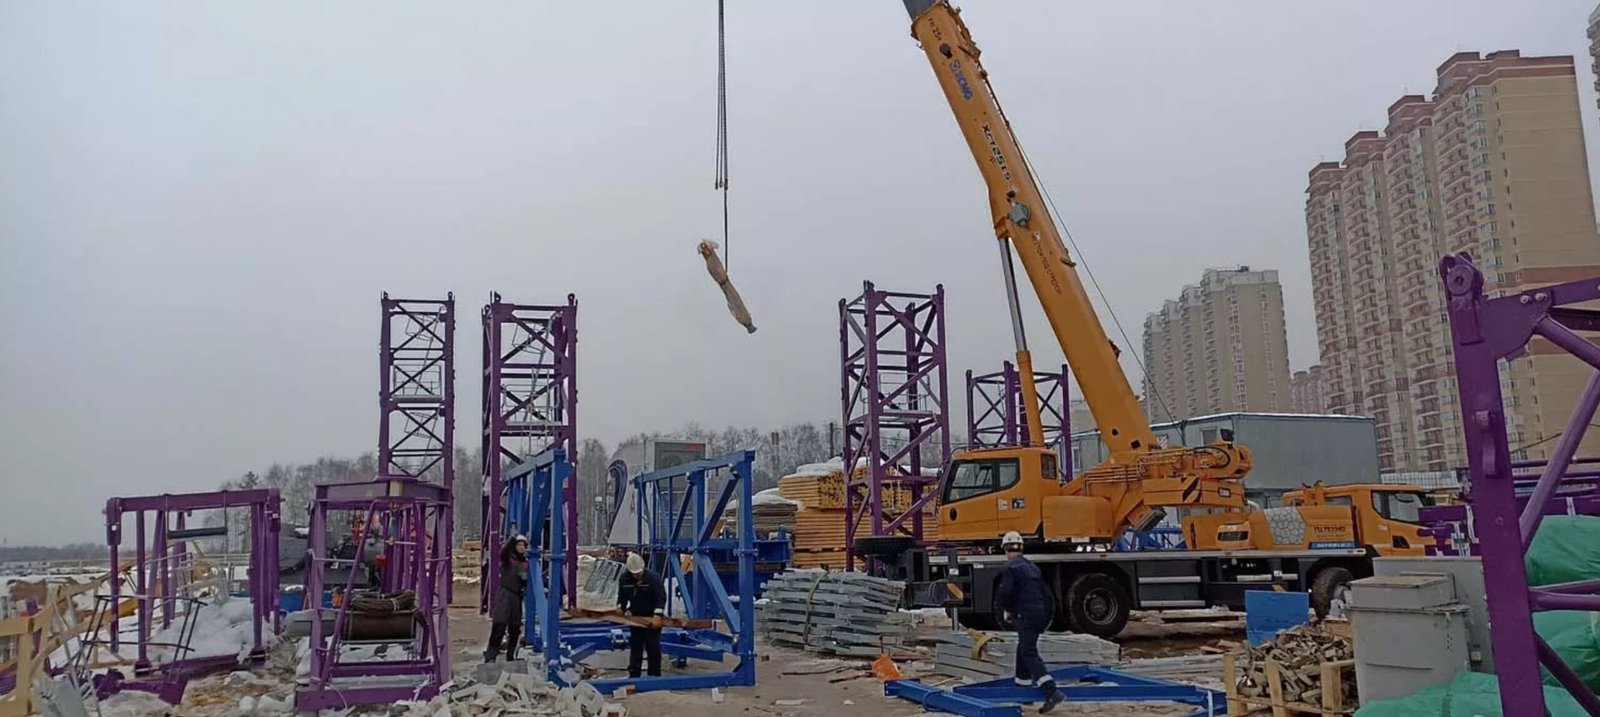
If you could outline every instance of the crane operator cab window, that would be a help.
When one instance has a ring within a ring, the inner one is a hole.
[[[1400,492],[1374,492],[1373,497],[1374,508],[1382,517],[1392,520],[1416,524],[1420,523],[1420,508],[1433,505],[1432,500],[1423,494]]]
[[[942,498],[942,503],[950,503],[1008,489],[1016,485],[1021,480],[1017,458],[1002,459],[982,459],[956,462],[952,467]]]

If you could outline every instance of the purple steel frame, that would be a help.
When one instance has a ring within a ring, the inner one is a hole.
[[[120,649],[121,551],[124,537],[123,520],[130,512],[134,517],[134,563],[130,566],[133,580],[137,634],[137,656],[134,667],[135,675],[157,672],[179,672],[192,675],[239,665],[238,655],[179,657],[168,663],[152,664],[148,650],[157,620],[165,627],[175,619],[173,593],[180,578],[175,566],[186,552],[184,537],[188,518],[194,511],[240,509],[250,510],[249,529],[248,598],[252,601],[253,645],[249,660],[264,658],[263,630],[278,631],[281,626],[280,603],[279,533],[281,528],[281,498],[274,488],[196,493],[110,498],[104,510],[110,570],[108,630],[111,650]],[[152,601],[161,601],[160,616],[152,609]]]
[[[444,300],[393,299],[385,292],[382,298],[383,323],[381,328],[380,381],[379,475],[383,477],[407,477],[427,480],[437,475],[446,487],[454,486],[453,447],[454,413],[454,350],[455,321],[453,293]]]
[[[1600,715],[1600,699],[1534,631],[1531,613],[1541,610],[1600,610],[1600,579],[1530,588],[1524,565],[1525,553],[1539,527],[1552,497],[1561,489],[1586,430],[1600,405],[1600,371],[1593,374],[1531,491],[1520,501],[1517,492],[1517,468],[1509,448],[1497,363],[1521,356],[1535,336],[1600,370],[1600,348],[1576,333],[1600,331],[1600,311],[1573,306],[1600,299],[1600,278],[1549,286],[1492,299],[1484,295],[1484,277],[1465,254],[1441,259],[1440,273],[1445,285],[1468,455],[1472,514],[1482,555],[1490,624],[1503,709],[1506,714],[1545,714],[1540,667],[1546,668],[1592,715]]]
[[[380,392],[378,479],[401,477],[423,480],[436,479],[448,489],[453,488],[455,475],[454,452],[455,412],[454,368],[455,318],[453,292],[443,300],[393,299],[385,292],[381,299],[382,315],[379,360]],[[411,564],[391,548],[385,558],[387,563],[402,566],[401,570],[384,570],[383,583],[391,592],[408,583],[404,567]],[[453,519],[442,525],[444,544],[454,545]],[[454,585],[446,585],[447,600]]]
[[[869,280],[858,298],[839,301],[843,454],[846,486],[846,567],[855,569],[855,541],[859,535],[884,536],[905,533],[919,542],[923,539],[922,509],[936,497],[935,479],[923,476],[922,451],[927,445],[937,446],[941,469],[950,457],[948,383],[943,286],[937,286],[933,294],[902,293],[879,290]],[[889,515],[884,504],[884,487],[902,484],[910,490],[910,506],[897,516]],[[855,468],[864,462],[867,475],[857,478]]]
[[[312,609],[310,670],[307,684],[296,692],[296,709],[315,712],[321,709],[431,699],[450,676],[447,600],[450,578],[451,545],[430,536],[447,535],[454,505],[449,487],[408,478],[388,478],[373,481],[316,486],[311,510],[305,594],[316,597],[325,591],[323,569],[335,559],[328,554],[329,513],[350,510],[365,515],[365,524],[377,523],[399,527],[391,537],[408,549],[399,552],[400,564],[391,561],[386,569],[406,576],[406,586],[415,591],[420,632],[412,638],[414,650],[405,660],[342,661],[341,639],[349,633],[350,599],[335,607],[323,607],[319,600],[307,600]],[[354,595],[356,571],[350,571],[343,589],[346,596]],[[379,684],[361,683],[361,678],[391,678]],[[329,611],[333,613],[331,631],[323,625]],[[397,683],[392,678],[416,677],[415,682]],[[363,543],[359,543],[354,561],[360,563]],[[348,684],[334,684],[340,679],[352,679]]]
[[[1020,377],[1013,363],[1006,360],[1000,372],[976,375],[970,370],[966,372],[967,392],[967,425],[969,441],[976,446],[987,447],[1020,445],[1027,440],[1028,434],[1021,395]],[[1035,383],[1040,405],[1043,434],[1047,445],[1056,448],[1062,467],[1062,481],[1070,480],[1073,473],[1070,446],[1070,391],[1068,368],[1064,363],[1059,373],[1035,372]]]
[[[484,561],[481,566],[482,586],[497,585],[498,561],[493,559],[502,541],[502,526],[506,520],[504,470],[552,448],[560,448],[575,461],[578,454],[577,409],[577,300],[570,293],[564,305],[523,305],[507,303],[495,292],[482,312],[482,467],[485,478],[481,530]],[[578,507],[576,480],[565,485],[567,584],[576,584]],[[496,590],[480,590],[480,612],[490,611]],[[568,594],[568,607],[576,607],[576,590]],[[513,439],[526,439],[526,444],[515,445]]]

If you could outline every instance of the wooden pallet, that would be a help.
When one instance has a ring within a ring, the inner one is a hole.
[[[1275,661],[1267,660],[1266,669],[1268,696],[1264,698],[1248,697],[1238,693],[1238,654],[1223,655],[1224,681],[1229,717],[1241,717],[1267,711],[1273,717],[1291,717],[1295,715],[1316,715],[1320,717],[1347,717],[1355,711],[1357,705],[1343,704],[1344,682],[1346,669],[1353,670],[1354,659],[1320,663],[1319,669],[1320,705],[1286,701],[1283,697],[1282,671]]]

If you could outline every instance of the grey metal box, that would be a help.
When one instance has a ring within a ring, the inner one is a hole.
[[[1469,639],[1475,651],[1473,669],[1480,672],[1494,673],[1493,651],[1489,628],[1486,595],[1481,559],[1474,556],[1432,556],[1428,557],[1391,557],[1374,559],[1374,573],[1383,576],[1413,573],[1447,573],[1453,577],[1457,600],[1469,607]]]
[[[1407,574],[1388,576],[1375,576],[1350,582],[1350,601],[1353,606],[1382,609],[1416,609],[1445,606],[1457,602],[1453,580],[1449,574],[1435,573],[1431,574]]]
[[[1449,682],[1459,673],[1470,670],[1471,647],[1468,639],[1467,606],[1457,605],[1401,610],[1351,607],[1349,612],[1354,638],[1357,684],[1362,702],[1410,695],[1427,686]]]

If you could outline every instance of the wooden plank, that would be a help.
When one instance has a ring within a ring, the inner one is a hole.
[[[1271,700],[1272,717],[1290,717],[1290,713],[1284,703],[1284,698],[1282,686],[1282,673],[1277,661],[1268,658],[1265,665],[1268,687],[1268,693]]]

